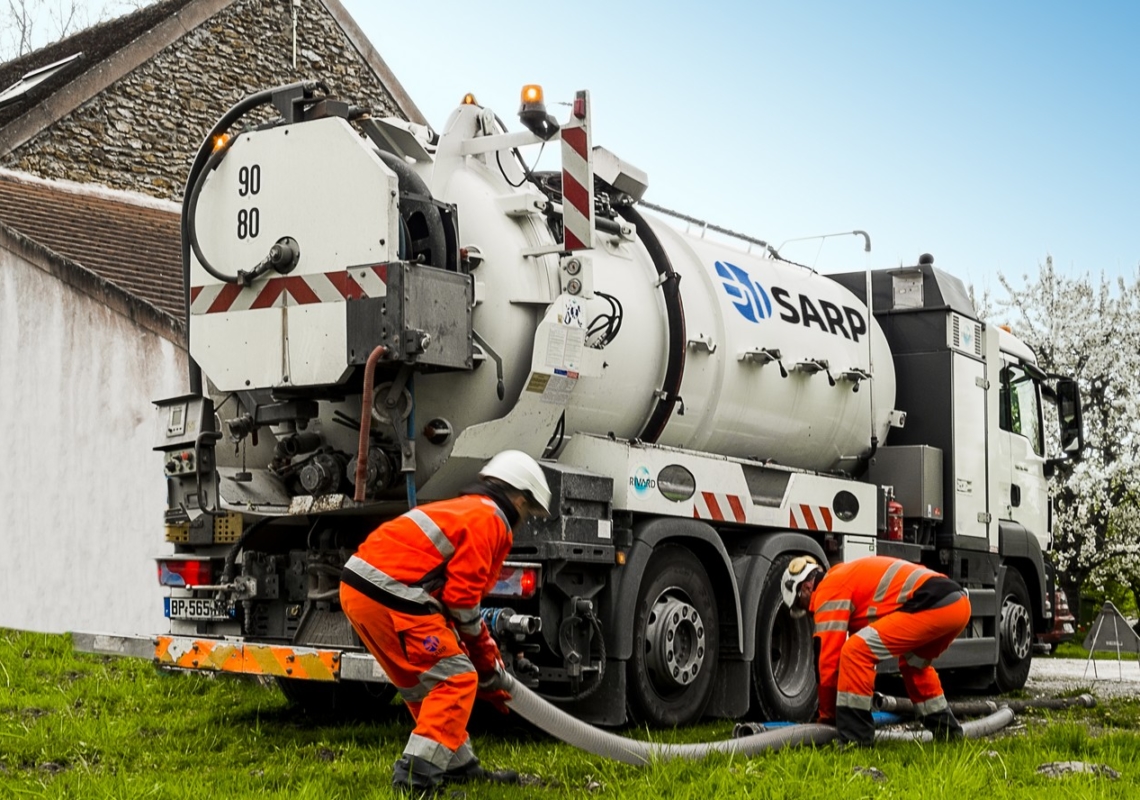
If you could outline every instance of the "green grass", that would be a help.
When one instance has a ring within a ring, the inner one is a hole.
[[[411,725],[400,709],[387,722],[316,723],[291,709],[275,689],[247,680],[159,672],[142,660],[105,658],[72,653],[70,638],[0,630],[0,798],[214,798],[288,798],[292,800],[356,800],[389,797],[390,766],[400,753]],[[950,745],[887,743],[870,750],[796,748],[750,758],[715,756],[703,762],[669,762],[638,769],[585,754],[514,724],[475,733],[476,750],[488,765],[510,766],[541,778],[541,784],[504,788],[472,785],[450,798],[609,798],[613,797],[714,798],[971,798],[1126,798],[1140,795],[1140,701],[1128,699],[1095,708],[1051,713],[1030,711],[999,737]],[[679,731],[633,732],[636,737],[678,742],[727,738],[732,724],[722,721]],[[1107,765],[1121,774],[1120,780],[1081,773],[1054,779],[1035,773],[1041,763],[1070,760]],[[887,777],[881,782],[856,770],[873,767]]]

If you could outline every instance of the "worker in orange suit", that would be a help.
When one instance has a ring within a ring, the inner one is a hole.
[[[783,599],[794,617],[813,613],[815,641],[818,647],[819,722],[836,725],[840,742],[870,745],[874,740],[872,703],[877,664],[895,657],[906,689],[920,719],[937,739],[962,738],[964,731],[949,708],[937,673],[931,664],[966,627],[972,612],[967,594],[957,583],[941,574],[905,560],[879,556],[856,559],[825,570],[812,556],[801,556],[791,560],[782,578]]]
[[[402,696],[415,721],[415,727],[393,771],[393,787],[404,792],[431,793],[447,783],[479,780],[517,782],[517,772],[484,770],[472,750],[466,728],[477,694],[506,712],[509,693],[497,686],[503,667],[500,652],[483,619],[480,603],[493,587],[512,545],[513,532],[531,517],[548,515],[551,493],[541,468],[533,458],[519,451],[503,451],[490,460],[479,473],[479,481],[457,498],[419,506],[375,529],[346,564],[341,576],[340,600],[344,612],[369,652],[375,657]]]

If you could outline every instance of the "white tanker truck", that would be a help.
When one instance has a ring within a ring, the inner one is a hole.
[[[645,211],[646,174],[591,143],[589,94],[578,93],[566,124],[546,114],[538,87],[525,88],[518,133],[469,95],[438,133],[396,119],[375,119],[310,83],[253,94],[225,115],[203,145],[188,181],[183,222],[192,394],[159,401],[158,445],[169,488],[164,533],[174,552],[157,560],[171,630],[155,637],[79,636],[80,649],[145,656],[168,668],[272,675],[297,702],[325,707],[389,699],[388,680],[357,639],[337,606],[339,569],[368,531],[416,503],[455,495],[493,453],[512,447],[541,458],[554,494],[553,515],[522,530],[484,612],[516,679],[592,723],[685,724],[703,716],[807,719],[816,705],[810,622],[791,619],[781,604],[778,578],[791,557],[805,553],[833,562],[884,553],[923,563],[968,587],[975,617],[938,665],[964,681],[1012,691],[1026,682],[1034,636],[1053,624],[1048,474],[1081,449],[1080,400],[1073,380],[1043,374],[1029,349],[1007,332],[980,322],[962,284],[923,257],[915,267],[827,276],[788,262],[758,239],[726,243],[684,233]],[[562,171],[542,174],[527,167],[519,148],[542,142],[561,143]],[[1060,437],[1045,436],[1042,399],[1059,406]],[[281,118],[265,124],[267,105]]]

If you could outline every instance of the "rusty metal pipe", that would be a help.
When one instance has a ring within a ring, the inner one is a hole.
[[[377,362],[389,351],[385,346],[379,345],[373,349],[366,362],[362,395],[362,408],[355,478],[355,486],[354,501],[363,502],[365,498],[365,483],[367,478],[369,441],[372,412],[375,371]]]

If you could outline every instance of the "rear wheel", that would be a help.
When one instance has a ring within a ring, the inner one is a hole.
[[[1008,568],[1004,579],[998,626],[999,656],[995,671],[995,687],[1002,693],[1024,688],[1030,670],[1034,635],[1031,603],[1028,590],[1023,578],[1016,569]]]
[[[391,684],[351,681],[333,682],[276,678],[277,684],[286,698],[307,715],[318,718],[383,719],[392,714],[398,706],[392,704],[397,692]]]
[[[812,639],[813,631],[811,616],[793,619],[782,599],[780,579],[794,555],[788,554],[776,559],[770,568],[760,595],[757,619],[755,653],[752,664],[752,685],[753,715],[767,720],[810,721],[814,715],[817,704],[816,674]]]
[[[711,582],[702,564],[690,550],[676,545],[664,545],[656,550],[648,562],[634,611],[634,650],[626,669],[632,713],[640,721],[657,726],[680,726],[699,720],[710,699],[718,663],[719,621]]]

